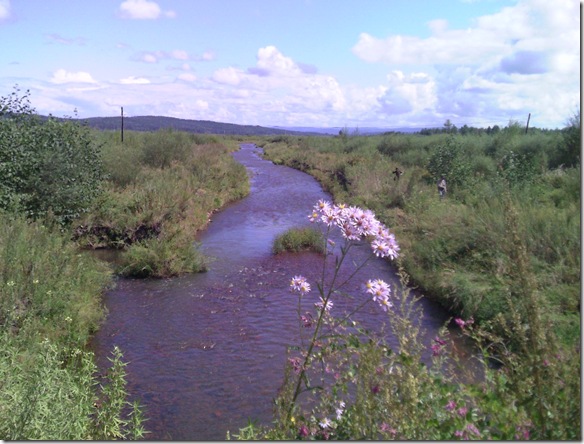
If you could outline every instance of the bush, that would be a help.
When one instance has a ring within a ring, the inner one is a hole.
[[[313,251],[319,253],[324,253],[324,240],[320,232],[311,228],[293,228],[288,230],[284,233],[276,237],[273,246],[273,250],[274,254],[285,252]]]
[[[72,120],[64,120],[51,117],[44,121],[34,113],[34,109],[30,107],[27,94],[21,97],[17,88],[9,97],[0,97],[0,200],[0,208],[23,211],[29,218],[42,218],[50,211],[60,223],[66,224],[88,211],[91,204],[100,191],[100,184],[103,178],[99,148],[90,136],[89,129]]]

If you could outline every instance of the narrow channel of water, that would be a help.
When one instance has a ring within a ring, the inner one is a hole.
[[[244,144],[233,156],[249,170],[251,186],[250,195],[214,215],[212,223],[199,237],[203,251],[215,257],[209,272],[162,280],[119,279],[117,287],[104,296],[109,313],[106,322],[94,337],[91,345],[100,366],[106,366],[108,355],[115,344],[120,347],[128,364],[128,390],[132,399],[139,399],[145,408],[150,440],[225,440],[227,430],[236,431],[246,425],[248,417],[267,424],[272,420],[272,401],[282,381],[286,348],[298,339],[296,308],[297,299],[288,291],[290,276],[302,274],[315,283],[322,266],[322,258],[312,253],[273,255],[271,249],[274,238],[289,228],[310,224],[307,217],[317,200],[330,198],[311,176],[287,167],[275,165],[261,158],[261,150],[252,144]],[[380,278],[393,283],[396,279],[393,271],[383,260],[374,260],[358,273],[348,291],[358,292],[360,284],[369,278]],[[432,337],[448,316],[439,306],[423,298],[423,326]],[[360,321],[373,328],[382,323],[386,316],[372,303],[360,315]],[[345,302],[335,300],[335,309],[343,310]],[[366,249],[355,256],[366,254]]]

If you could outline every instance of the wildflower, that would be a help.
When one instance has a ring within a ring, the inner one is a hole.
[[[298,434],[301,437],[307,437],[310,433],[310,432],[307,426],[303,424],[304,425],[301,425],[299,429]]]
[[[446,342],[437,336],[432,340],[435,342],[431,347],[433,354],[433,356],[439,356],[441,353],[446,343]]]
[[[386,311],[393,306],[389,299],[390,294],[391,290],[388,284],[380,279],[375,280],[368,280],[365,285],[365,292],[372,295],[373,301],[377,302],[384,311]]]
[[[371,392],[374,394],[378,394],[380,392],[380,388],[378,384],[375,385],[371,387]]]
[[[456,408],[456,404],[455,401],[451,400],[450,400],[445,407],[446,410],[448,411],[452,411]]]
[[[310,328],[312,325],[314,321],[314,320],[312,316],[309,312],[306,312],[306,314],[301,316],[301,319],[305,328]]]
[[[462,329],[464,329],[466,322],[463,320],[459,318],[455,318],[455,323]]]
[[[336,225],[338,223],[340,219],[339,217],[339,213],[333,208],[329,208],[325,210],[323,210],[321,218],[322,222],[326,225],[330,227],[334,224]]]
[[[470,423],[468,425],[467,423],[466,429],[473,434],[477,436],[481,436],[481,434],[477,427],[474,424]]]
[[[295,373],[299,374],[301,371],[302,367],[302,363],[300,358],[299,357],[296,357],[292,358],[288,358],[288,361],[289,363],[292,367]]]
[[[525,423],[517,426],[516,429],[515,439],[518,440],[529,440],[530,438],[530,427],[533,425],[529,422]]]
[[[393,436],[391,437],[395,437],[397,433],[397,430],[391,427],[386,423],[385,422],[380,425],[380,431],[382,432],[389,433]]]
[[[303,276],[295,276],[291,279],[290,286],[291,290],[303,294],[310,292],[310,285]]]
[[[468,411],[468,409],[467,408],[463,406],[457,410],[458,415],[461,417],[465,417]]]
[[[325,302],[325,301],[321,296],[320,298],[320,302],[315,303],[315,306],[320,309],[322,310],[323,309],[328,312],[332,309],[333,305],[333,302],[329,300]]]
[[[376,239],[371,243],[371,247],[372,249],[374,254],[378,257],[386,257],[389,255],[389,251],[390,251],[388,243],[387,243],[382,239]]]
[[[339,404],[339,407],[335,410],[336,414],[336,419],[339,421],[344,411],[345,405],[345,404],[342,400]]]
[[[393,305],[389,299],[390,298],[385,297],[378,299],[378,302],[383,311],[387,312],[389,308],[393,307]]]
[[[331,427],[332,423],[330,419],[326,417],[318,424],[322,427],[320,428],[326,429],[330,427]]]
[[[14,287],[15,286],[15,282],[13,281],[9,281],[5,284],[10,287]]]

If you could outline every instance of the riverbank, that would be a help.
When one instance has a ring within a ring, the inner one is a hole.
[[[343,138],[277,137],[258,142],[264,148],[267,158],[277,163],[299,169],[312,175],[339,201],[368,208],[395,231],[403,249],[402,264],[414,282],[430,296],[456,315],[482,322],[492,321],[500,313],[509,313],[508,295],[517,294],[515,283],[527,278],[534,281],[534,288],[553,330],[564,344],[573,346],[579,343],[580,312],[579,307],[580,269],[579,168],[542,169],[545,157],[536,157],[541,165],[533,170],[526,157],[498,173],[496,167],[497,158],[507,159],[522,142],[553,148],[554,134],[543,134],[523,139],[519,134],[489,138],[406,135]],[[449,171],[449,192],[444,200],[439,199],[433,177],[428,169],[441,162],[440,168]],[[519,248],[517,242],[527,250],[529,261],[519,277],[513,250]],[[406,173],[397,179],[391,172],[397,167]],[[511,239],[511,232],[520,233],[517,241]],[[515,221],[505,217],[513,212],[517,215]],[[499,146],[494,153],[490,146]]]
[[[127,402],[125,359],[117,346],[107,350],[109,363],[101,374],[96,366],[93,354],[87,350],[87,341],[98,330],[106,315],[101,296],[112,284],[113,270],[106,263],[79,251],[80,247],[125,249],[117,274],[162,277],[203,270],[207,259],[193,246],[196,233],[207,225],[210,213],[249,193],[246,169],[234,161],[230,153],[239,147],[231,138],[220,144],[217,138],[165,131],[153,134],[128,133],[124,145],[119,142],[116,134],[73,127],[67,142],[91,141],[91,146],[100,146],[99,159],[94,159],[96,170],[103,161],[107,181],[96,187],[102,192],[87,213],[67,227],[51,213],[32,222],[19,213],[0,212],[0,322],[3,327],[0,337],[3,352],[0,361],[0,439],[83,440],[142,439],[145,433],[140,405]],[[23,137],[35,129],[34,122],[20,129]]]
[[[193,246],[195,234],[209,223],[211,214],[231,202],[240,199],[250,192],[246,169],[234,161],[230,153],[238,147],[230,140],[221,141],[215,136],[202,136],[167,130],[154,133],[128,133],[123,144],[117,140],[117,134],[104,132],[98,134],[102,144],[105,169],[109,178],[104,187],[104,191],[87,214],[75,222],[74,239],[81,248],[105,248],[123,250],[115,272],[120,275],[138,277],[169,277],[187,273],[204,271],[207,266],[206,258]]]

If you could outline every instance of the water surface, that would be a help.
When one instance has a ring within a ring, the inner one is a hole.
[[[273,255],[271,249],[274,238],[291,227],[310,225],[307,217],[318,199],[332,199],[311,176],[290,168],[276,165],[261,158],[261,150],[252,144],[244,144],[233,156],[249,170],[251,189],[249,196],[217,213],[208,227],[199,237],[203,251],[215,258],[209,272],[162,280],[119,279],[117,287],[104,296],[109,313],[105,323],[93,339],[92,346],[101,367],[106,365],[109,352],[116,344],[123,351],[128,373],[128,390],[132,399],[139,399],[145,408],[150,440],[225,440],[227,430],[234,432],[246,425],[248,417],[269,425],[272,417],[272,401],[281,383],[286,359],[286,348],[298,341],[297,300],[288,289],[289,278],[300,273],[315,283],[322,271],[322,258],[312,253]],[[374,260],[360,271],[347,290],[356,295],[360,292],[360,284],[369,278],[380,278],[390,282],[396,282],[394,271],[384,260]],[[447,318],[447,314],[435,304],[424,299],[421,303],[424,309],[423,325],[431,337]],[[371,328],[378,328],[387,317],[373,304],[369,304],[358,319]],[[337,298],[334,310],[343,310],[356,302]],[[369,253],[365,245],[361,252],[355,250],[352,260],[360,261]],[[351,261],[345,272],[351,273]]]

